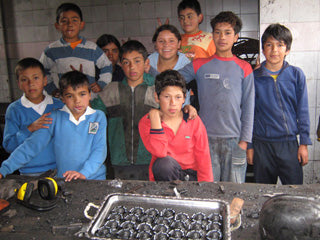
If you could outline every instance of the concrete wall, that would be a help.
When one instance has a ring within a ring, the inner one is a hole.
[[[290,64],[298,66],[303,69],[307,79],[309,102],[309,106],[311,126],[311,137],[313,145],[309,147],[309,164],[304,167],[304,177],[305,183],[319,182],[320,164],[320,150],[316,135],[316,129],[320,112],[320,95],[319,91],[320,87],[320,40],[320,0],[260,0],[260,31],[261,35],[263,32],[270,23],[276,23],[278,22],[287,26],[291,31],[293,35],[293,42],[290,53],[287,58],[287,60]]]

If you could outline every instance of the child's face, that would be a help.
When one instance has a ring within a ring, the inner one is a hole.
[[[269,36],[263,46],[263,54],[265,55],[266,59],[266,66],[268,69],[268,66],[274,66],[271,70],[275,68],[281,69],[285,56],[289,55],[290,50],[287,50],[287,47],[284,41],[279,41],[274,38],[275,37]]]
[[[203,15],[201,14],[198,15],[195,10],[194,10],[190,8],[186,8],[186,9],[180,11],[179,16],[179,21],[181,26],[183,30],[186,34],[194,34],[198,32],[199,32],[199,25],[202,21],[203,19]]]
[[[135,87],[143,82],[143,75],[146,67],[148,63],[149,59],[145,60],[144,59],[142,54],[137,51],[133,51],[131,52],[127,52],[123,54],[122,59],[121,65],[125,75],[127,77],[128,85],[132,87]]]
[[[119,50],[115,43],[110,43],[102,47],[102,49],[108,58],[112,63],[113,66],[118,63],[119,59]]]
[[[155,43],[155,47],[159,54],[161,58],[168,60],[172,59],[176,57],[177,57],[177,53],[179,48],[180,48],[181,43],[173,33],[168,30],[165,30],[160,32]]]
[[[238,39],[238,34],[235,34],[234,30],[231,24],[229,23],[224,22],[220,23],[217,23],[213,31],[213,40],[215,44],[216,48],[216,52],[218,56],[225,57],[232,57],[232,49],[233,45]]]
[[[74,42],[79,40],[79,33],[84,27],[84,22],[82,21],[81,20],[79,15],[75,12],[70,10],[71,11],[63,12],[60,15],[59,22],[55,24],[56,29],[60,31],[62,34],[63,39],[68,42]]]
[[[185,100],[184,94],[183,93],[181,87],[175,86],[167,86],[167,87],[163,89],[158,98],[158,96],[156,92],[155,94],[155,98],[156,102],[158,102],[160,106],[160,111],[164,114],[164,118],[170,118],[179,116],[182,110],[182,106]]]
[[[41,102],[44,98],[43,91],[44,86],[47,84],[47,79],[43,74],[40,68],[38,67],[31,67],[24,70],[19,73],[18,86],[20,90],[21,90],[25,93],[25,97],[30,101],[35,104],[37,104]]]
[[[71,112],[76,120],[80,120],[78,119],[84,114],[86,110],[89,105],[89,101],[91,100],[91,95],[90,93],[87,85],[79,85],[75,90],[70,86],[67,87],[64,91],[62,95],[62,101],[64,102]]]

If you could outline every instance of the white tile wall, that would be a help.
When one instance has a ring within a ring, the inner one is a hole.
[[[319,22],[320,20],[320,1],[314,0],[302,0],[304,1],[298,0],[291,0],[290,5],[290,22],[314,22],[312,21]]]
[[[167,17],[170,19],[170,24],[176,25],[181,32],[181,28],[177,16],[177,7],[181,0],[73,0],[73,2],[79,5],[82,10],[85,23],[85,28],[81,34],[87,38],[94,41],[101,35],[105,33],[109,33],[114,35],[120,39],[126,39],[130,37],[133,39],[140,39],[146,46],[149,52],[154,50],[153,45],[150,41],[157,26],[156,18],[159,17],[164,22]],[[4,15],[7,38],[7,42],[9,51],[8,54],[11,65],[21,58],[29,56],[34,57],[40,57],[42,50],[51,42],[60,38],[61,36],[54,26],[56,16],[55,15],[56,8],[62,3],[67,2],[64,0],[13,0],[4,2]],[[200,27],[202,30],[211,32],[210,19],[221,11],[233,11],[240,15],[244,22],[243,36],[251,36],[253,37],[258,35],[258,1],[250,0],[199,0],[204,16],[204,20]],[[14,90],[14,96],[19,97],[19,90]],[[0,76],[4,73],[0,72]],[[2,95],[0,92],[0,100]]]

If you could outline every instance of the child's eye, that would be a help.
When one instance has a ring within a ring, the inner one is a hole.
[[[124,61],[123,60],[122,65],[128,65],[130,63],[126,61]]]
[[[180,20],[182,21],[186,18],[184,16],[180,16],[179,19]]]
[[[20,79],[21,82],[24,82],[28,80],[25,78]]]
[[[112,52],[116,54],[117,52],[118,54],[118,49],[113,49]]]

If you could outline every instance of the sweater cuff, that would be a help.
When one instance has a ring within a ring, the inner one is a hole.
[[[28,130],[28,126],[26,126],[24,127],[20,130],[21,135],[25,137],[26,138],[27,138],[33,133]]]

